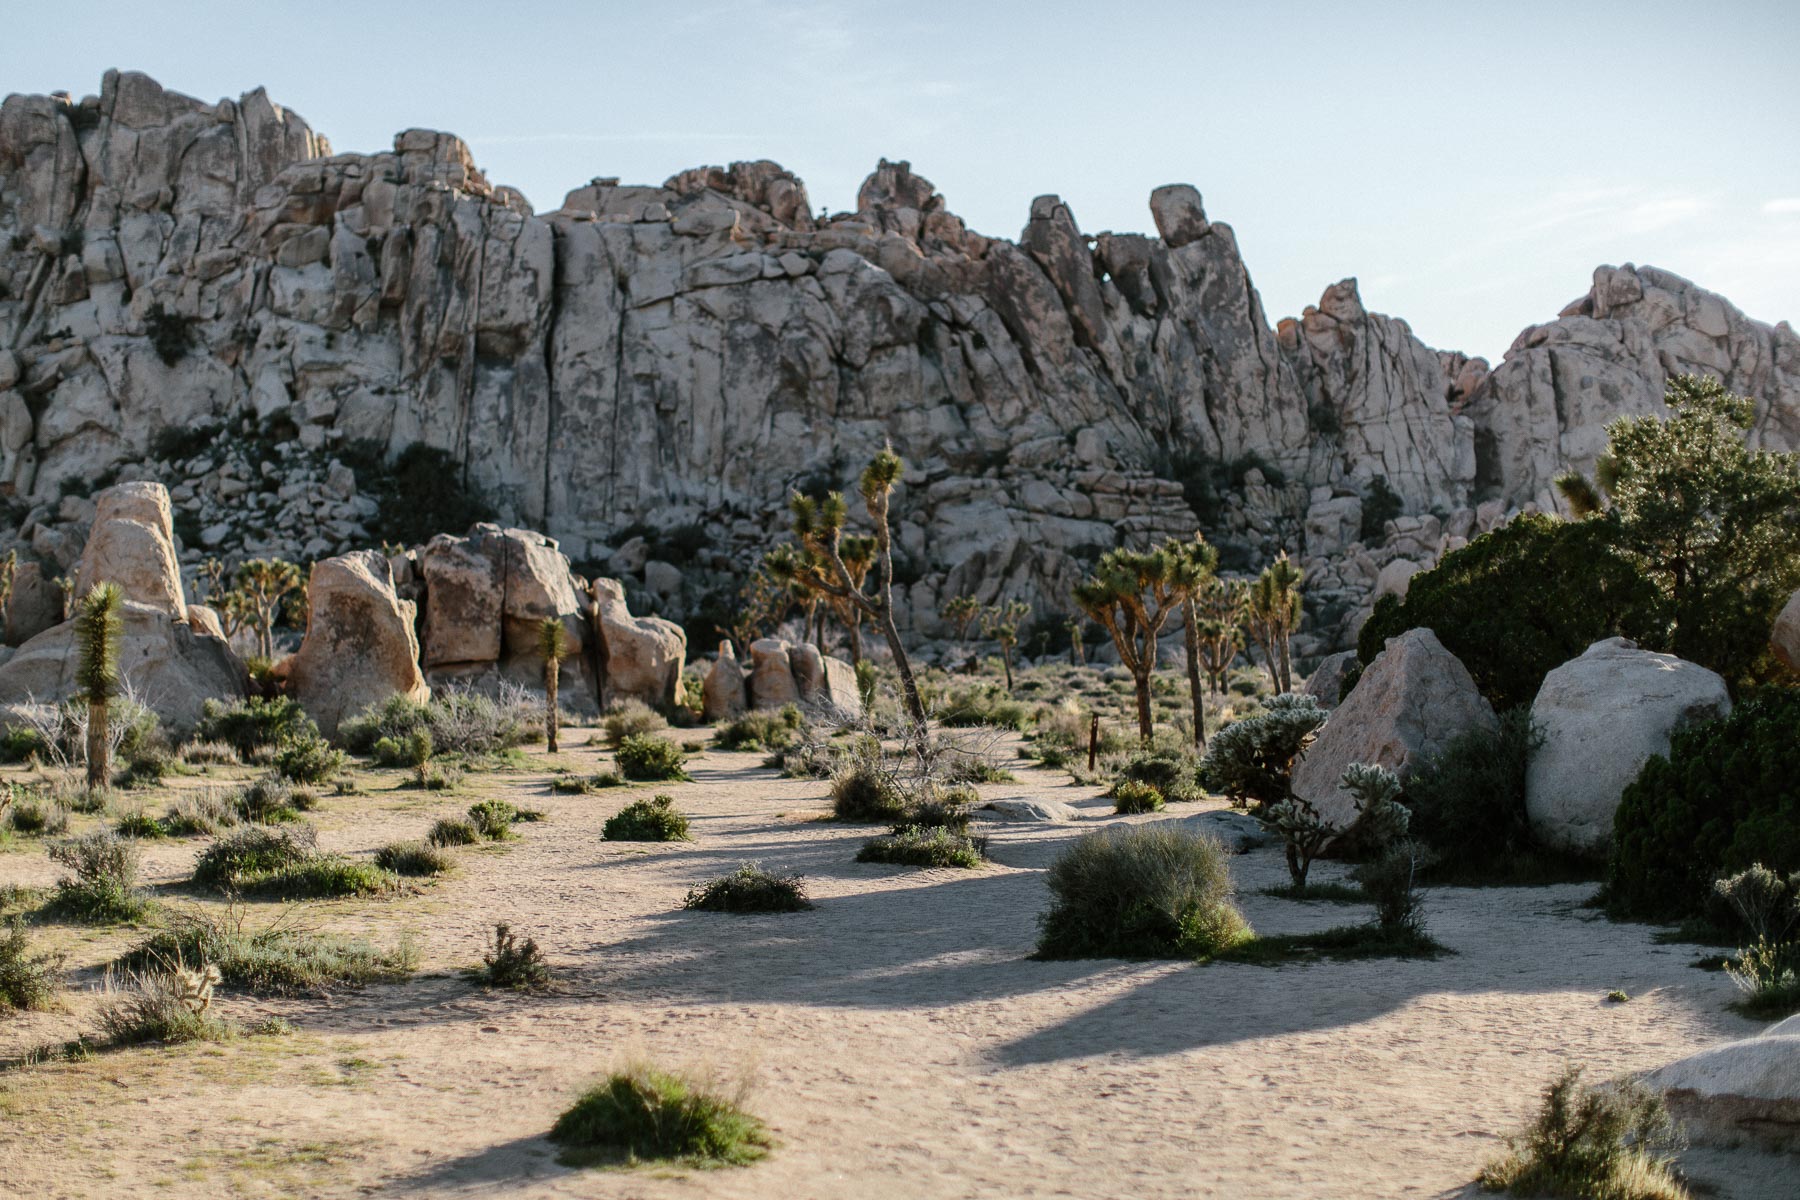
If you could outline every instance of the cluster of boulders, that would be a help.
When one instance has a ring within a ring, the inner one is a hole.
[[[96,97],[10,96],[0,107],[0,379],[0,481],[29,519],[21,535],[50,562],[85,514],[60,496],[126,464],[172,483],[202,550],[241,557],[253,543],[304,561],[352,548],[367,511],[329,462],[333,448],[371,440],[392,455],[417,442],[443,450],[508,523],[544,530],[589,574],[609,572],[667,616],[690,616],[735,588],[745,562],[768,546],[792,487],[846,487],[871,454],[890,441],[909,465],[895,505],[898,625],[917,640],[944,636],[947,598],[1020,596],[1056,613],[1085,566],[1111,545],[1190,533],[1210,502],[1209,533],[1247,566],[1286,546],[1313,578],[1301,656],[1345,646],[1374,597],[1509,512],[1556,505],[1551,478],[1565,467],[1591,468],[1611,418],[1656,411],[1670,371],[1703,370],[1757,401],[1760,446],[1800,447],[1800,336],[1750,320],[1719,297],[1655,268],[1601,268],[1585,298],[1519,338],[1501,365],[1425,347],[1402,321],[1366,311],[1353,279],[1326,288],[1318,305],[1271,328],[1228,225],[1210,220],[1194,187],[1159,187],[1148,201],[1155,234],[1084,233],[1063,200],[1039,196],[1017,241],[974,233],[907,163],[880,162],[848,212],[816,217],[801,180],[769,161],[695,169],[649,187],[596,178],[547,215],[485,179],[457,137],[409,129],[380,154],[341,154],[260,91],[208,105],[134,73],[109,72]],[[161,431],[282,427],[272,500],[265,462],[229,463],[222,448],[184,458],[167,477],[149,469]],[[1399,498],[1400,516],[1362,539],[1362,508],[1387,492]]]
[[[812,644],[765,637],[751,643],[749,667],[740,662],[730,640],[722,641],[703,683],[703,714],[708,721],[730,719],[750,709],[773,710],[792,704],[836,720],[853,721],[861,715],[863,706],[854,668],[850,663],[826,654]]]
[[[566,708],[589,715],[614,700],[633,698],[664,708],[682,703],[686,640],[679,625],[630,613],[617,580],[587,581],[574,573],[554,541],[534,532],[483,524],[463,536],[444,535],[392,558],[370,549],[317,560],[307,581],[307,630],[296,652],[272,666],[272,680],[296,698],[327,734],[334,733],[342,719],[396,694],[426,700],[432,683],[490,689],[504,679],[529,686],[542,682],[540,631],[545,618],[562,622],[566,650],[560,699]],[[244,696],[247,676],[211,608],[187,602],[173,534],[169,493],[161,484],[133,481],[100,492],[88,540],[74,568],[73,589],[78,597],[102,580],[119,584],[125,598],[119,671],[130,691],[180,733],[193,728],[205,699]],[[55,702],[73,694],[77,659],[74,621],[60,619],[29,637],[16,649],[0,649],[0,703]]]

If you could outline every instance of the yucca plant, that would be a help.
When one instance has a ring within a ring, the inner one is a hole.
[[[539,629],[539,652],[543,660],[544,684],[546,697],[544,714],[547,749],[550,754],[558,753],[558,698],[561,660],[571,652],[560,617],[550,616],[541,621]]]
[[[87,786],[90,790],[106,789],[111,775],[108,717],[110,705],[119,688],[118,660],[123,627],[121,618],[122,592],[116,583],[104,582],[95,586],[82,601],[75,628],[79,658],[76,678],[78,693],[90,708],[86,734]]]

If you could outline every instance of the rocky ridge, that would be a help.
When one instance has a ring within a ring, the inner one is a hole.
[[[665,616],[693,616],[718,600],[784,525],[779,503],[791,487],[841,486],[888,439],[910,464],[898,504],[902,625],[932,637],[944,597],[1022,595],[1054,610],[1091,557],[1116,543],[1205,529],[1245,566],[1285,546],[1306,564],[1312,603],[1301,654],[1341,646],[1376,593],[1517,510],[1554,505],[1551,478],[1565,466],[1590,467],[1614,416],[1656,412],[1668,373],[1703,370],[1756,399],[1759,445],[1800,448],[1800,339],[1788,325],[1764,326],[1698,286],[1655,267],[1600,267],[1586,296],[1518,338],[1500,365],[1423,346],[1404,321],[1368,312],[1348,279],[1300,316],[1269,325],[1229,226],[1209,219],[1195,188],[1171,184],[1149,198],[1157,234],[1084,233],[1060,198],[1038,197],[1017,242],[971,232],[909,164],[882,162],[859,191],[856,212],[815,215],[801,180],[769,161],[692,169],[653,187],[597,178],[540,216],[514,190],[490,184],[454,135],[408,129],[383,154],[342,154],[261,91],[207,105],[132,72],[108,72],[96,97],[10,95],[0,107],[0,488],[10,491],[16,540],[56,574],[71,566],[93,515],[82,494],[110,477],[168,482],[185,559],[277,553],[304,561],[377,542],[380,457],[426,445],[506,523],[546,530],[588,574],[621,574]]]

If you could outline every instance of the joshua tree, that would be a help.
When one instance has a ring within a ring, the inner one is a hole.
[[[789,584],[779,578],[764,564],[759,564],[751,573],[739,590],[737,610],[728,628],[722,628],[720,632],[728,635],[736,646],[744,649],[763,636],[764,632],[784,618],[793,602]]]
[[[1171,616],[1182,607],[1204,578],[1202,570],[1184,542],[1172,540],[1157,550],[1140,552],[1119,548],[1103,554],[1092,575],[1074,589],[1073,598],[1083,611],[1107,628],[1124,664],[1134,674],[1140,736],[1147,743],[1153,735],[1150,681],[1156,662],[1159,635]]]
[[[123,594],[116,583],[104,582],[95,586],[81,602],[76,628],[79,657],[76,678],[78,693],[86,702],[89,710],[86,734],[87,786],[90,790],[104,789],[110,781],[110,746],[108,734],[109,706],[119,687],[118,659],[122,627],[120,612]]]
[[[971,624],[982,611],[982,607],[973,595],[960,595],[945,602],[941,610],[942,617],[950,622],[956,630],[956,639],[959,643],[966,642]]]
[[[1248,589],[1241,583],[1228,583],[1214,576],[1205,581],[1195,597],[1197,638],[1200,663],[1213,694],[1222,693],[1230,666],[1244,646],[1243,626]]]
[[[558,753],[558,729],[559,725],[558,698],[561,660],[569,654],[569,646],[561,619],[554,615],[541,620],[539,631],[539,651],[543,659],[543,672],[546,697],[545,716],[545,729],[548,753]]]
[[[233,595],[239,598],[236,602],[243,618],[256,631],[259,656],[266,659],[274,657],[273,627],[286,597],[301,586],[300,570],[296,565],[279,559],[247,560],[237,569]]]
[[[1199,574],[1199,579],[1183,606],[1184,640],[1186,652],[1186,662],[1193,713],[1193,731],[1195,747],[1203,749],[1205,745],[1205,699],[1200,658],[1200,634],[1197,609],[1199,595],[1203,588],[1214,579],[1218,558],[1217,550],[1205,542],[1204,537],[1197,532],[1194,540],[1186,545],[1186,553]]]
[[[1248,595],[1248,609],[1252,627],[1263,647],[1268,660],[1273,685],[1279,694],[1292,691],[1290,638],[1301,617],[1302,603],[1299,585],[1304,581],[1304,572],[1292,563],[1283,550],[1251,586]]]
[[[831,492],[821,502],[796,492],[791,499],[794,534],[813,555],[801,568],[808,576],[807,587],[850,603],[878,624],[894,659],[914,737],[923,745],[928,721],[893,616],[892,586],[893,572],[889,513],[893,489],[903,473],[903,462],[889,447],[874,456],[860,477],[859,490],[874,531],[874,594],[859,587],[843,554],[843,525],[848,512],[842,493]]]
[[[1083,637],[1083,620],[1078,617],[1072,617],[1066,622],[1070,638],[1070,645],[1071,665],[1080,666],[1085,664],[1085,649]]]
[[[1019,626],[1031,612],[1031,604],[1017,599],[985,609],[982,613],[982,628],[985,635],[995,640],[1001,647],[1007,689],[1010,693],[1013,686],[1012,666],[1019,635]]]
[[[841,538],[840,554],[849,574],[853,590],[860,593],[875,559],[876,543],[874,537],[852,535]],[[827,601],[831,609],[845,627],[848,637],[852,666],[857,667],[862,662],[861,626],[864,614],[849,597],[828,596]]]

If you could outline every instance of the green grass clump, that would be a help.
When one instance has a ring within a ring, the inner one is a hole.
[[[609,1164],[630,1165],[645,1161],[673,1161],[699,1167],[746,1165],[766,1155],[771,1144],[763,1123],[743,1111],[739,1101],[674,1075],[639,1066],[617,1073],[586,1091],[555,1123],[548,1137],[563,1148],[560,1161],[573,1167]]]
[[[801,875],[777,875],[762,869],[756,863],[745,863],[729,874],[716,878],[688,892],[683,907],[691,910],[734,913],[784,913],[811,909],[813,905],[807,897]]]
[[[1776,942],[1759,938],[1756,942],[1726,961],[1724,969],[1743,994],[1731,1007],[1745,1016],[1761,1020],[1777,1019],[1800,1011],[1800,941]]]
[[[506,990],[537,992],[547,990],[553,982],[553,975],[535,940],[528,937],[521,942],[505,922],[495,924],[491,942],[483,957],[483,967],[477,976],[489,987]]]
[[[474,845],[483,840],[480,830],[470,821],[456,818],[441,818],[433,825],[426,838],[427,844],[440,847]]]
[[[377,895],[394,890],[398,883],[397,876],[372,863],[352,860],[333,854],[316,854],[296,864],[239,880],[240,890],[246,893],[287,900]]]
[[[29,726],[7,725],[0,729],[0,762],[13,763],[24,762],[35,756],[41,759],[48,749],[48,742],[38,730]]]
[[[441,848],[424,841],[407,841],[387,844],[377,851],[373,859],[378,868],[404,877],[432,877],[448,873],[455,866],[455,859]]]
[[[1412,959],[1435,959],[1451,952],[1447,948],[1416,931],[1385,929],[1375,923],[1334,927],[1313,933],[1284,935],[1257,935],[1246,938],[1213,956],[1216,960],[1268,966],[1323,960],[1342,961],[1389,958]]]
[[[626,782],[616,771],[606,770],[595,774],[584,776],[566,773],[553,776],[549,784],[550,790],[557,794],[588,795],[601,790],[624,786]]]
[[[858,852],[855,861],[923,867],[978,868],[986,862],[985,839],[972,838],[941,825],[929,827],[906,825],[895,829],[891,834],[869,840]]]
[[[521,819],[521,812],[510,803],[499,799],[490,799],[478,802],[468,808],[468,821],[482,838],[495,841],[510,840],[516,836],[510,827]]]
[[[239,824],[241,820],[236,798],[209,792],[182,794],[170,805],[159,823],[163,832],[170,837],[213,835]]]
[[[1164,795],[1155,787],[1146,783],[1125,780],[1115,785],[1111,793],[1115,803],[1115,814],[1138,814],[1159,811],[1165,808]]]
[[[114,823],[114,831],[121,837],[137,840],[152,840],[166,837],[167,833],[160,819],[139,809],[120,815]]]
[[[213,964],[220,969],[222,984],[262,995],[288,995],[334,987],[403,980],[418,966],[418,950],[408,938],[391,951],[378,950],[365,939],[280,926],[246,930],[241,915],[235,912],[227,922],[195,914],[183,914],[114,963],[114,967],[130,971],[168,970],[176,965]]]
[[[52,1007],[62,988],[61,972],[65,957],[59,954],[34,954],[23,922],[16,916],[7,921],[0,935],[0,1012],[10,1009],[41,1010]]]
[[[690,778],[684,768],[687,755],[677,746],[661,738],[648,734],[630,734],[620,741],[615,752],[615,760],[624,778],[635,781],[684,781]]]
[[[798,706],[790,704],[774,711],[755,711],[747,713],[723,726],[714,734],[713,743],[718,749],[730,751],[773,751],[787,749],[803,737],[805,722]]]
[[[1171,802],[1187,802],[1202,799],[1205,793],[1198,780],[1199,761],[1189,753],[1162,751],[1142,751],[1129,758],[1118,769],[1119,786],[1129,783],[1150,787],[1165,800]],[[1118,793],[1116,785],[1112,794],[1116,797]]]
[[[57,836],[67,831],[69,818],[69,807],[59,800],[43,794],[20,793],[4,814],[10,831],[27,836]]]
[[[1687,1200],[1689,1193],[1676,1179],[1671,1170],[1682,1143],[1660,1095],[1633,1081],[1592,1088],[1581,1083],[1582,1067],[1571,1067],[1545,1089],[1541,1110],[1524,1131],[1508,1139],[1508,1153],[1483,1168],[1477,1180],[1485,1191],[1504,1191],[1519,1197],[1552,1197],[1561,1200]]]
[[[832,776],[830,792],[834,816],[839,820],[855,822],[894,822],[905,814],[906,799],[896,781],[874,755],[859,755]]]
[[[949,689],[938,705],[936,716],[940,725],[947,727],[963,727],[984,726],[1013,730],[1024,730],[1033,716],[1030,706],[1012,699],[999,684],[974,684]]]
[[[247,826],[222,837],[200,854],[192,877],[195,884],[217,890],[287,899],[318,898],[379,894],[391,890],[399,883],[395,875],[373,864],[317,852],[315,832],[308,826]]]
[[[106,1044],[119,1047],[155,1042],[174,1044],[199,1041],[225,1041],[237,1032],[220,1017],[194,1007],[183,994],[174,975],[161,972],[131,972],[121,980],[108,978],[107,997],[98,1010],[98,1023]]]
[[[1040,918],[1039,957],[1053,959],[1108,957],[1131,958],[1211,958],[1253,936],[1233,902],[1228,855],[1216,838],[1164,822],[1105,830],[1079,838],[1051,866],[1046,877],[1052,896],[1051,906]]]
[[[255,698],[228,703],[213,699],[204,701],[201,719],[195,730],[195,740],[202,742],[221,743],[231,747],[237,758],[248,759],[279,746],[317,736],[317,726],[292,697]]]
[[[1321,902],[1341,904],[1366,903],[1371,899],[1361,887],[1350,884],[1330,882],[1311,882],[1301,887],[1291,883],[1262,889],[1262,894],[1283,899],[1304,902]]]
[[[314,784],[324,782],[342,771],[346,760],[344,753],[334,748],[321,737],[313,736],[289,742],[276,752],[273,762],[276,771],[282,778],[303,784]]]
[[[95,924],[137,921],[147,914],[151,905],[136,887],[141,852],[136,844],[109,831],[96,831],[50,845],[49,857],[72,873],[58,882],[51,907],[77,920]]]
[[[638,841],[653,842],[690,840],[688,818],[675,809],[672,797],[660,794],[648,799],[637,799],[607,820],[603,828],[603,839],[613,841]]]
[[[626,698],[615,702],[609,706],[601,720],[601,726],[606,744],[615,748],[621,746],[627,738],[646,736],[667,728],[667,722],[663,716],[639,700]]]
[[[299,821],[301,813],[312,810],[317,802],[313,793],[278,775],[267,775],[250,782],[235,797],[236,814],[242,821],[260,824],[279,824]]]

